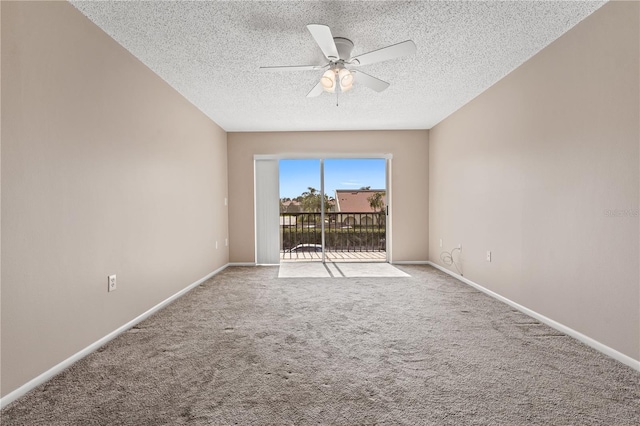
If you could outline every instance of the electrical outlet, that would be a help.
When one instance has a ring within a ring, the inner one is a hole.
[[[108,276],[108,292],[111,292],[116,290],[116,275],[112,275]]]
[[[224,205],[227,206],[228,204],[228,200],[226,196],[224,199]]]
[[[457,248],[460,250],[461,250],[462,246],[461,244],[458,244]]]
[[[444,247],[443,246],[443,242],[442,238],[440,238],[439,243],[440,248]]]
[[[225,247],[228,246],[228,238],[225,238]]]
[[[486,258],[487,262],[491,262],[491,251],[487,251],[486,254]]]
[[[218,241],[215,241],[215,249],[218,249]]]

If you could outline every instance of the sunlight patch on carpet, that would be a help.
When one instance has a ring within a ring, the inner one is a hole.
[[[336,263],[306,262],[294,263],[280,263],[278,278],[345,278],[368,277],[373,278],[380,277],[384,278],[397,277],[409,277],[411,276],[392,265],[387,263]]]

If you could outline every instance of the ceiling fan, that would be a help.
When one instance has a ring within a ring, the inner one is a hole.
[[[359,83],[377,92],[385,90],[390,84],[354,68],[360,66],[397,58],[416,53],[416,45],[411,39],[363,54],[351,57],[354,45],[351,40],[341,37],[333,37],[330,29],[327,25],[309,24],[308,29],[329,62],[323,65],[280,66],[260,67],[261,71],[292,71],[325,70],[319,82],[312,88],[307,97],[317,97],[324,91],[331,93],[338,91],[345,92],[351,89],[355,79]]]

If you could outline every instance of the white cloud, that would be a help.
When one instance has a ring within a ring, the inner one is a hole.
[[[351,187],[360,187],[363,185],[359,182],[347,181],[345,182],[340,182],[340,185]]]

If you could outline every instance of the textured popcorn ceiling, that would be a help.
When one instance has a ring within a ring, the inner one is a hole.
[[[73,5],[227,131],[359,130],[364,129],[426,129],[432,127],[499,80],[601,6],[605,2],[569,1],[552,2],[542,1],[485,2],[475,1],[436,2],[418,1],[405,2],[335,1],[258,2],[254,1],[164,2],[89,2],[72,1]],[[325,93],[314,99],[305,96],[320,78],[322,71],[268,73],[258,71],[259,66],[322,64],[327,62],[306,27],[310,22],[330,25],[333,35],[351,39],[355,44],[353,56],[409,39],[417,44],[416,56],[361,67],[362,71],[392,83],[386,91],[378,93],[355,83],[353,90],[340,96],[337,108],[335,95]]]

